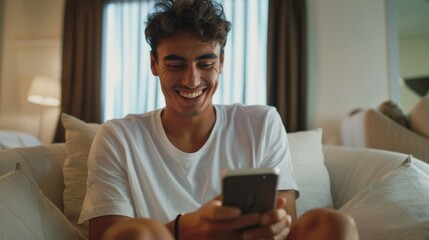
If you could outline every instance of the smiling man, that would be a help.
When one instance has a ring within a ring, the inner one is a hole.
[[[164,108],[141,114],[132,114],[122,119],[111,120],[101,126],[92,144],[88,166],[88,186],[80,221],[89,221],[89,239],[145,239],[152,239],[156,237],[182,239],[286,239],[294,225],[300,227],[293,234],[304,238],[308,229],[315,233],[314,219],[328,215],[329,222],[323,221],[324,232],[334,229],[336,234],[348,223],[348,219],[327,211],[307,215],[303,224],[294,224],[296,217],[295,199],[299,194],[293,172],[286,131],[275,108],[267,106],[245,106],[240,104],[224,105],[214,105],[211,100],[217,88],[224,61],[224,48],[231,25],[225,18],[221,4],[208,0],[171,0],[158,3],[153,14],[149,16],[146,31],[146,38],[151,47],[151,72],[159,78],[166,104]],[[279,178],[277,208],[269,212],[242,214],[238,208],[221,206],[221,174],[224,169],[265,168],[278,167],[281,173]],[[250,230],[245,227],[258,225]]]

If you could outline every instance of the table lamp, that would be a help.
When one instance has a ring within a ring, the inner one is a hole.
[[[27,101],[37,104],[47,106],[60,106],[60,97],[61,91],[60,93],[61,88],[59,82],[52,79],[41,76],[36,76],[32,81],[27,97]]]
[[[27,100],[32,103],[44,106],[59,106],[60,104],[61,87],[59,82],[49,78],[41,76],[36,76],[32,81],[27,96]],[[39,123],[38,138],[41,139],[41,134],[43,131],[44,112],[42,108],[39,119]]]

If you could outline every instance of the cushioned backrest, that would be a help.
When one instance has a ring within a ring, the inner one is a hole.
[[[61,143],[62,144],[53,144],[33,147],[9,149],[0,151],[0,175],[2,175],[13,170],[17,161],[19,162],[23,168],[28,174],[34,178],[42,192],[63,212],[63,201],[62,197],[64,188],[62,169],[63,163],[66,157],[65,149],[65,145]]]
[[[325,164],[328,170],[330,178],[332,197],[335,208],[340,208],[348,201],[364,188],[369,185],[379,181],[383,176],[404,163],[408,159],[408,155],[400,153],[376,149],[364,148],[353,148],[341,146],[333,146],[325,145],[323,149],[324,150]]]

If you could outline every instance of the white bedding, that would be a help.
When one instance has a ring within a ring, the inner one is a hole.
[[[34,146],[41,145],[41,141],[39,139],[32,135],[21,131],[11,130],[0,130],[0,149],[14,148],[21,147],[29,147]]]

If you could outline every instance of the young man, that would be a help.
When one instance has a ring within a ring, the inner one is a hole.
[[[159,77],[166,104],[165,108],[139,115],[130,115],[124,118],[110,121],[103,125],[94,139],[89,159],[88,186],[80,221],[89,221],[89,239],[101,239],[103,235],[108,239],[152,239],[173,237],[180,239],[286,239],[296,218],[295,200],[298,195],[298,190],[294,177],[286,133],[279,115],[273,107],[264,106],[222,105],[212,105],[212,97],[216,91],[224,60],[224,48],[230,24],[225,18],[222,7],[211,0],[169,0],[157,4],[155,13],[149,16],[145,35],[151,47],[151,72]],[[261,167],[278,167],[281,171],[278,187],[277,209],[264,213],[241,214],[238,208],[222,206],[220,193],[221,189],[221,172],[226,169],[257,168]],[[296,225],[295,237],[306,232],[305,224]],[[260,227],[248,230],[242,229],[255,225]],[[166,224],[163,228],[159,223]]]

